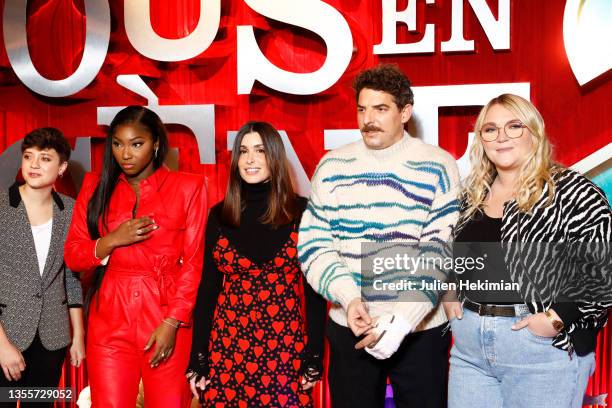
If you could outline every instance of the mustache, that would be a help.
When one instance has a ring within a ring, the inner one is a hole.
[[[378,127],[373,125],[365,125],[365,126],[361,128],[361,132],[366,132],[377,131],[381,132],[383,130]]]

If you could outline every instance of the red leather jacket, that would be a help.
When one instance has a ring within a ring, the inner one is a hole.
[[[202,272],[203,252],[203,238],[207,211],[205,182],[202,176],[169,171],[164,166],[140,183],[140,199],[135,217],[150,216],[160,226],[149,239],[127,246],[117,248],[111,253],[107,268],[111,270],[131,271],[135,274],[141,273],[155,278],[159,289],[159,302],[168,307],[167,317],[171,317],[185,323],[190,321]],[[64,254],[66,264],[72,271],[83,272],[91,271],[102,263],[95,255],[96,240],[91,240],[87,227],[87,205],[99,181],[99,176],[89,172],[85,178],[74,209],[72,222],[65,245]],[[122,173],[112,195],[109,205],[107,221],[108,231],[113,231],[123,222],[131,218],[137,197]]]

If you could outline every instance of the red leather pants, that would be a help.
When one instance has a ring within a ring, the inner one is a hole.
[[[191,395],[184,375],[188,364],[191,345],[191,328],[182,328],[178,329],[174,349],[170,357],[155,368],[151,368],[149,361],[152,357],[155,344],[145,353],[144,348],[152,333],[165,316],[166,306],[160,305],[160,290],[158,281],[146,272],[115,270],[109,269],[106,273],[97,298],[92,301],[88,322],[87,351],[87,363],[93,408],[135,408],[141,377],[144,384],[145,404],[147,408],[157,408],[190,407]]]

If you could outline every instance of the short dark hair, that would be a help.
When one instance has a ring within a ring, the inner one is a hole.
[[[53,149],[58,153],[61,163],[69,160],[71,152],[71,147],[61,131],[55,128],[49,127],[39,128],[32,131],[25,136],[21,145],[21,150],[22,154],[27,148],[36,148],[40,150]]]
[[[356,93],[356,100],[358,100],[361,90],[365,88],[388,93],[392,95],[396,104],[401,111],[407,104],[414,105],[414,96],[411,88],[411,84],[409,80],[399,68],[396,64],[381,64],[373,68],[360,72],[354,81],[353,88]]]

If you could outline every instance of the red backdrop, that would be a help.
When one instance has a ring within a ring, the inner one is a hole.
[[[109,49],[103,67],[93,82],[79,93],[65,98],[42,97],[24,87],[12,69],[4,48],[0,46],[0,153],[35,127],[53,126],[62,130],[72,141],[83,136],[99,137],[92,144],[92,168],[99,171],[104,127],[98,126],[96,108],[104,106],[147,105],[147,101],[117,84],[115,79],[118,74],[139,74],[158,96],[160,105],[215,104],[216,165],[200,165],[196,140],[188,129],[178,126],[169,126],[171,146],[179,149],[179,170],[202,173],[208,177],[210,205],[222,198],[226,183],[229,154],[226,150],[226,134],[250,119],[266,120],[286,131],[309,177],[324,152],[323,129],[356,128],[354,96],[350,84],[357,71],[381,62],[397,62],[416,86],[524,82],[531,83],[531,98],[543,115],[559,161],[569,166],[608,144],[612,130],[609,115],[609,103],[612,92],[611,71],[581,88],[574,77],[564,51],[562,30],[565,1],[511,0],[511,50],[494,51],[470,6],[464,5],[465,38],[475,40],[476,52],[442,53],[439,44],[451,36],[451,0],[439,0],[431,6],[420,0],[417,4],[417,25],[420,33],[409,33],[404,25],[398,26],[398,42],[414,42],[421,39],[425,24],[435,24],[436,50],[434,54],[373,55],[372,47],[380,42],[382,19],[381,1],[327,0],[329,4],[339,10],[350,26],[355,47],[351,62],[339,81],[325,92],[311,96],[287,95],[256,84],[250,95],[237,95],[236,26],[255,25],[259,46],[267,57],[279,67],[296,72],[314,72],[325,62],[326,48],[322,39],[307,30],[264,18],[239,0],[222,1],[221,22],[216,39],[210,47],[196,58],[180,62],[158,62],[140,55],[128,41],[123,24],[123,2],[111,0],[110,4],[112,23]],[[71,75],[80,63],[84,43],[86,18],[82,0],[30,0],[28,4],[28,43],[34,64],[40,73],[50,79],[61,79]],[[151,20],[157,33],[166,38],[181,38],[194,29],[202,11],[197,0],[151,0]],[[440,145],[458,157],[463,154],[478,108],[445,108],[440,110]],[[588,391],[594,395],[608,392],[612,383],[610,376],[612,333],[607,329],[599,337],[597,370]],[[66,370],[65,382],[80,389],[87,382],[83,370]],[[324,390],[319,390],[319,407],[329,406]],[[489,7],[497,14],[497,0],[487,0]],[[406,8],[407,0],[398,0],[397,10]],[[0,7],[4,9],[5,0],[0,0]]]

